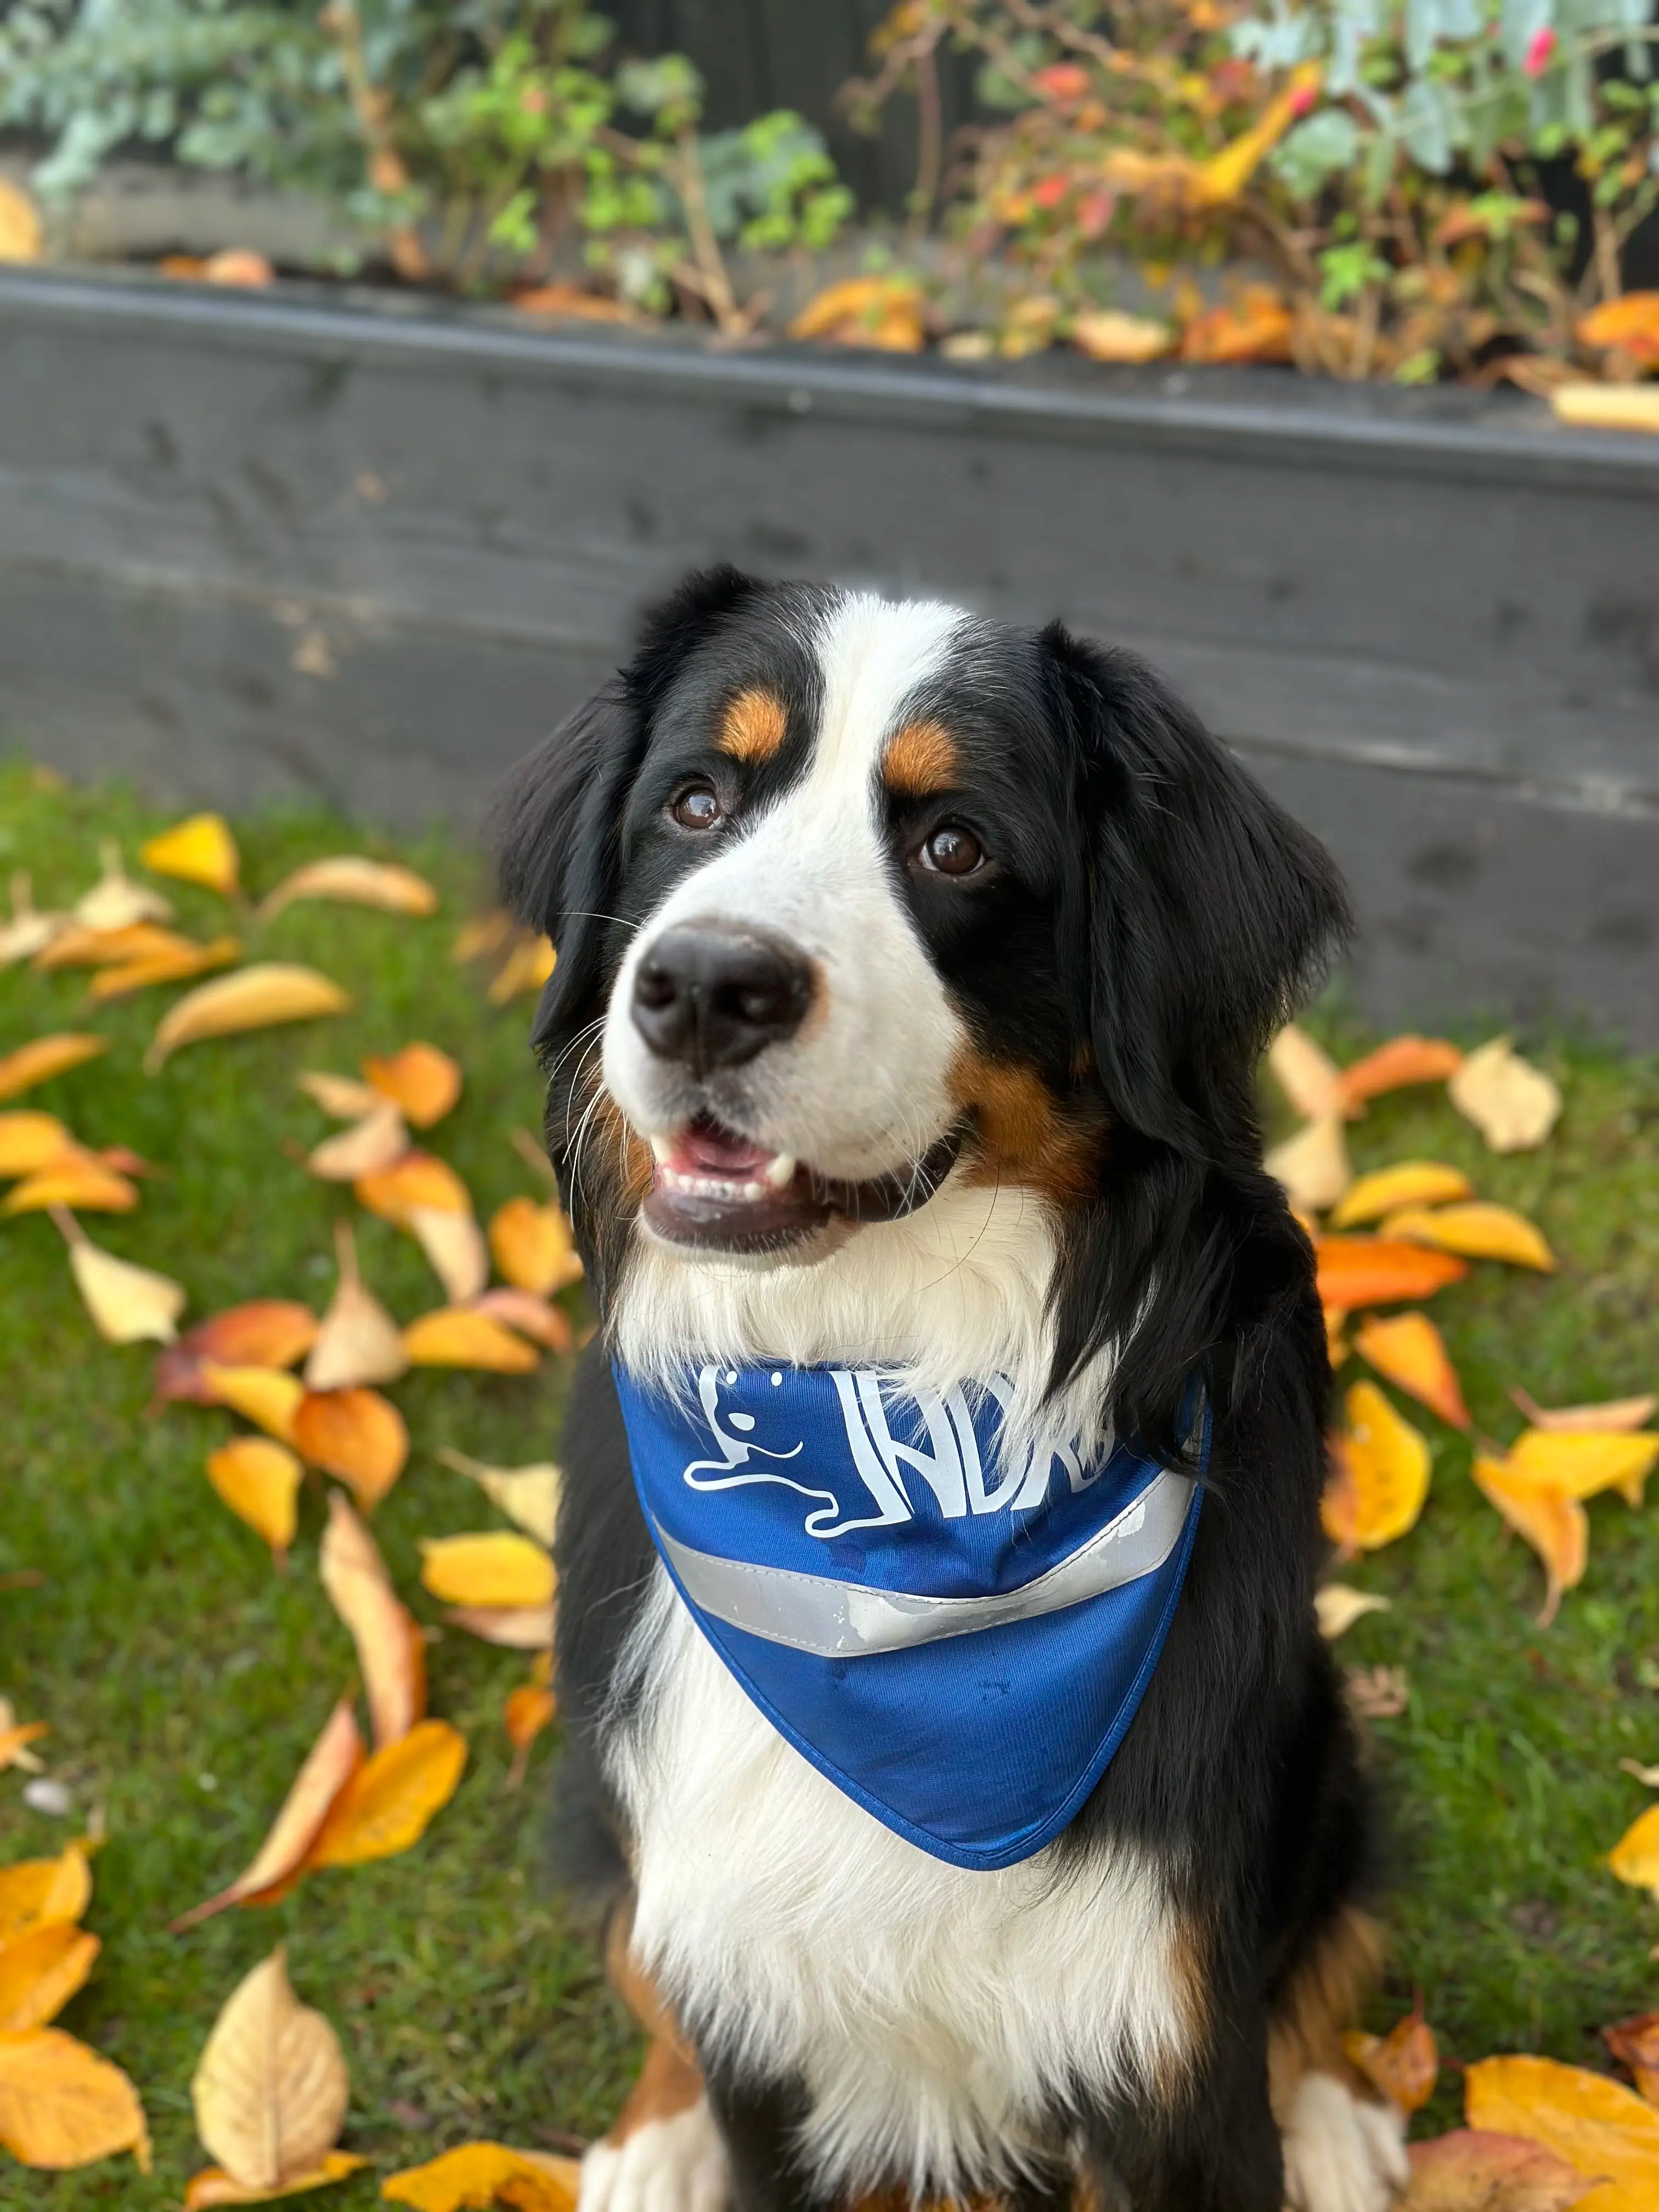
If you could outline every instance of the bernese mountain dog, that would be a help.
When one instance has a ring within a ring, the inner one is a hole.
[[[632,659],[508,783],[494,823],[505,897],[558,951],[534,1038],[549,1078],[546,1137],[601,1317],[568,1403],[557,1541],[562,1824],[609,1899],[609,1961],[652,2039],[639,2086],[583,2166],[581,2212],[712,2212],[956,2200],[1165,2212],[1382,2212],[1407,2179],[1401,2123],[1344,2060],[1341,2039],[1374,1965],[1368,1815],[1354,1735],[1314,1617],[1328,1368],[1310,1244],[1261,1165],[1253,1085],[1263,1042],[1320,979],[1349,925],[1332,861],[1131,653],[927,602],[720,569],[694,576],[645,621]]]

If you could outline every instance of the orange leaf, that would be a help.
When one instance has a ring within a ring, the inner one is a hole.
[[[1374,1316],[1367,1319],[1356,1334],[1355,1348],[1380,1374],[1431,1408],[1449,1424],[1466,1431],[1472,1425],[1459,1381],[1437,1328],[1424,1314],[1410,1312],[1386,1317]]]
[[[149,2171],[149,2145],[143,2112],[134,2087],[125,2073],[68,2034],[50,2027],[0,2039],[0,2144],[23,2164],[37,2169],[67,2171],[127,2150],[132,2151],[142,2172]]]
[[[361,2169],[370,2161],[362,2155],[333,2149],[317,2165],[285,2179],[271,2189],[247,2188],[217,2166],[204,2168],[187,2183],[183,2212],[206,2212],[209,2207],[267,2203],[326,2186]]]
[[[639,319],[637,313],[621,301],[567,283],[551,283],[522,288],[511,294],[511,305],[520,313],[610,323],[631,323]]]
[[[27,1753],[27,1747],[51,1733],[50,1723],[43,1722],[0,1726],[0,1771],[15,1764],[27,1767],[33,1764],[38,1768],[40,1763]]]
[[[220,1402],[201,1375],[204,1361],[228,1367],[286,1368],[307,1351],[317,1334],[318,1321],[307,1307],[288,1300],[253,1300],[228,1310],[193,1328],[157,1359],[153,1406],[183,1400],[204,1405]]]
[[[1415,1523],[1426,1498],[1430,1478],[1430,1455],[1425,1440],[1374,1384],[1364,1381],[1351,1387],[1345,1400],[1346,1427],[1333,1442],[1333,1455],[1340,1471],[1328,1514],[1324,1516],[1327,1533],[1340,1543],[1366,1550],[1379,1548],[1407,1532]]]
[[[322,1180],[356,1182],[392,1169],[410,1150],[401,1109],[392,1101],[383,1100],[347,1128],[324,1139],[308,1154],[306,1164],[310,1172]]]
[[[476,1368],[497,1372],[519,1373],[530,1371],[539,1364],[539,1354],[494,1317],[469,1308],[452,1307],[435,1310],[413,1321],[403,1332],[404,1347],[410,1362],[416,1364]]]
[[[0,1945],[9,1945],[36,1928],[56,1922],[78,1921],[91,1897],[92,1878],[85,1849],[78,1843],[71,1843],[58,1858],[19,1861],[0,1869]]]
[[[198,1370],[201,1389],[209,1395],[204,1401],[229,1407],[284,1443],[295,1443],[294,1423],[306,1394],[300,1380],[284,1371],[254,1366],[227,1366],[212,1360],[203,1360]]]
[[[1467,1263],[1455,1255],[1411,1243],[1361,1237],[1323,1236],[1316,1241],[1318,1294],[1322,1304],[1347,1311],[1366,1306],[1416,1301],[1467,1275]]]
[[[1333,1229],[1344,1229],[1376,1219],[1406,1206],[1437,1206],[1468,1197],[1472,1188],[1468,1177],[1460,1170],[1438,1162],[1403,1162],[1360,1177],[1346,1192],[1330,1216]]]
[[[343,1496],[337,1491],[329,1493],[330,1521],[319,1553],[319,1574],[325,1593],[353,1637],[364,1680],[374,1735],[378,1748],[400,1740],[423,1714],[424,1700],[423,1645],[416,1622],[398,1598],[374,1538]]]
[[[490,1004],[503,1004],[525,992],[540,990],[553,973],[556,955],[548,938],[524,931],[517,936],[499,971],[490,983],[487,994]]]
[[[0,1207],[0,1212],[12,1215],[59,1206],[85,1211],[126,1212],[137,1206],[139,1194],[135,1185],[98,1158],[75,1146],[15,1184]]]
[[[516,1787],[522,1779],[530,1747],[556,1716],[558,1708],[556,1692],[546,1684],[530,1682],[517,1686],[507,1698],[504,1716],[506,1729],[517,1753],[508,1777],[509,1786]]]
[[[392,1167],[357,1178],[354,1185],[355,1195],[369,1211],[400,1227],[409,1228],[412,1213],[417,1210],[447,1212],[471,1215],[471,1198],[465,1184],[447,1164],[432,1155],[410,1150]]]
[[[106,1039],[86,1033],[61,1033],[39,1037],[0,1057],[0,1101],[12,1097],[107,1050]]]
[[[508,1649],[538,1650],[550,1647],[554,1632],[553,1608],[550,1603],[538,1606],[499,1606],[484,1604],[452,1607],[444,1616],[448,1624],[494,1645]]]
[[[1361,1110],[1369,1099],[1401,1087],[1449,1079],[1462,1065],[1463,1054],[1458,1048],[1446,1041],[1406,1034],[1389,1041],[1343,1071],[1339,1080],[1340,1102],[1351,1115]]]
[[[1649,2013],[1624,2020],[1601,2031],[1612,2056],[1631,2069],[1638,2092],[1650,2103],[1659,2104],[1659,2013]]]
[[[1552,1409],[1541,1408],[1524,1390],[1517,1387],[1510,1391],[1513,1401],[1535,1428],[1552,1432],[1620,1432],[1642,1429],[1659,1406],[1659,1396],[1650,1395]]]
[[[545,1549],[526,1536],[503,1530],[422,1540],[422,1581],[433,1595],[455,1605],[538,1607],[551,1601],[555,1586],[554,1565]]]
[[[53,1115],[37,1111],[21,1109],[0,1114],[0,1177],[30,1175],[75,1147],[66,1127]]]
[[[499,1286],[485,1291],[475,1302],[475,1310],[501,1322],[557,1353],[567,1354],[574,1348],[574,1333],[569,1317],[563,1309],[530,1291],[516,1288]]]
[[[303,1458],[349,1484],[358,1506],[371,1511],[394,1484],[406,1462],[409,1447],[408,1431],[397,1408],[374,1389],[354,1388],[325,1393],[304,1392],[294,1416],[291,1442]]]
[[[146,1073],[155,1074],[174,1051],[191,1043],[341,1012],[351,1004],[349,996],[337,984],[313,969],[292,963],[262,962],[198,986],[174,1002],[160,1020],[143,1063]]]
[[[95,1003],[103,1003],[142,989],[186,980],[234,963],[241,951],[240,939],[226,934],[201,945],[183,940],[176,949],[101,968],[88,985],[88,997]]]
[[[230,1886],[173,1922],[171,1932],[179,1934],[236,1903],[276,1901],[301,1870],[333,1803],[362,1762],[363,1752],[349,1695],[339,1701],[301,1766],[269,1832],[251,1863]]]
[[[363,1075],[374,1089],[399,1107],[410,1124],[423,1128],[434,1124],[451,1110],[460,1095],[463,1078],[459,1065],[448,1054],[427,1042],[415,1042],[387,1058],[369,1056],[362,1062]]]
[[[1505,1462],[1477,1453],[1472,1470],[1476,1484],[1504,1520],[1534,1549],[1545,1566],[1547,1580],[1546,1601],[1539,1617],[1539,1626],[1547,1626],[1554,1619],[1563,1592],[1577,1585],[1587,1569],[1589,1523],[1583,1505],[1559,1485],[1515,1477]]]
[[[65,1920],[44,1924],[8,1943],[0,1953],[0,2034],[15,2034],[46,2026],[86,1982],[101,1947],[99,1939]]]
[[[1571,2212],[1598,2185],[1542,2145],[1517,2136],[1472,2130],[1460,2130],[1409,2148],[1413,2181],[1398,2212]]]
[[[1644,1484],[1659,1456],[1659,1435],[1583,1431],[1531,1431],[1524,1432],[1511,1448],[1506,1463],[1515,1479],[1560,1486],[1570,1497],[1584,1499],[1616,1487],[1633,1508],[1642,1504]]]
[[[1247,286],[1238,301],[1204,310],[1185,325],[1178,349],[1181,359],[1193,363],[1221,364],[1291,360],[1295,323],[1279,295],[1268,286]]]
[[[1191,181],[1191,197],[1198,206],[1217,206],[1234,201],[1244,189],[1261,161],[1297,118],[1307,111],[1323,79],[1322,65],[1318,61],[1304,61],[1292,70],[1287,87],[1267,105],[1256,122],[1219,152],[1195,167]]]
[[[1465,2075],[1466,2112],[1470,2127],[1525,2137],[1553,2152],[1588,2177],[1605,2177],[1604,2185],[1583,2200],[1586,2212],[1650,2212],[1659,2199],[1659,2113],[1610,2077],[1535,2056],[1489,2058],[1469,2066]]]
[[[479,1297],[489,1281],[489,1261],[483,1234],[471,1212],[462,1213],[417,1206],[412,1211],[408,1224],[453,1304],[464,1304]]]
[[[1659,290],[1632,291],[1602,303],[1575,324],[1575,334],[1582,343],[1599,349],[1617,348],[1645,367],[1659,366]]]
[[[259,920],[268,921],[295,901],[310,899],[361,904],[402,915],[427,915],[437,910],[438,893],[428,882],[402,864],[378,862],[362,855],[334,855],[307,864],[293,871],[263,900],[258,909]]]
[[[1346,2054],[1382,2094],[1407,2117],[1420,2109],[1432,2094],[1438,2076],[1439,2063],[1436,2038],[1424,2018],[1419,2003],[1382,2038],[1352,2031],[1342,2039]]]
[[[904,351],[919,351],[926,337],[921,295],[914,281],[902,276],[878,276],[848,279],[823,288],[796,315],[788,326],[791,337]]]
[[[209,1455],[205,1463],[209,1479],[223,1502],[269,1544],[278,1564],[283,1564],[295,1532],[297,1491],[303,1474],[299,1460],[284,1443],[263,1438],[240,1437]]]
[[[1470,1202],[1437,1208],[1407,1207],[1389,1216],[1382,1224],[1383,1236],[1419,1243],[1469,1257],[1496,1259],[1546,1272],[1554,1271],[1556,1261],[1546,1240],[1533,1224],[1510,1208],[1484,1202]]]
[[[96,927],[73,922],[53,936],[35,957],[32,965],[40,973],[55,972],[69,967],[97,967],[118,965],[197,949],[192,940],[176,931],[155,922],[140,921],[112,927]]]
[[[355,1864],[399,1853],[416,1842],[434,1814],[455,1793],[468,1755],[464,1737],[446,1721],[428,1719],[417,1723],[405,1736],[374,1753],[340,1792],[307,1859],[309,1868]]]
[[[582,1261],[574,1249],[568,1224],[556,1204],[543,1204],[524,1195],[507,1200],[491,1218],[489,1231],[489,1245],[501,1273],[516,1287],[545,1297],[581,1279]]]
[[[576,2191],[553,2160],[489,2141],[461,2144],[426,2164],[388,2176],[381,2184],[381,2199],[414,2208],[416,2212],[474,2212],[509,2200],[501,2194],[505,2185],[514,2187],[510,2202],[522,2212],[574,2212]]]

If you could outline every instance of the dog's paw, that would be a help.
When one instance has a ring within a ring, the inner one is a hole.
[[[1404,2146],[1404,2124],[1396,2110],[1358,2100],[1333,2075],[1311,2070],[1298,2082],[1282,2135],[1288,2212],[1387,2212],[1409,2180],[1410,2169]]]
[[[706,2095],[691,2106],[667,2118],[647,2120],[617,2141],[608,2136],[592,2146],[583,2157],[579,2212],[724,2212],[729,2198],[729,2172],[725,2148],[714,2124]]]

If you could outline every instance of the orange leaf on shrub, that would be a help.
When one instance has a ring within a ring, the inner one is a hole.
[[[467,1760],[466,1745],[459,1732],[446,1721],[428,1719],[416,1723],[405,1736],[374,1753],[340,1791],[306,1861],[308,1868],[356,1864],[400,1853],[417,1841],[434,1816],[454,1793]]]
[[[1467,1431],[1472,1425],[1456,1373],[1437,1329],[1424,1314],[1410,1312],[1386,1317],[1369,1316],[1356,1334],[1355,1349],[1376,1371],[1434,1411],[1449,1424]]]
[[[1340,1101],[1351,1115],[1361,1110],[1370,1099],[1401,1087],[1446,1080],[1457,1073],[1464,1060],[1462,1051],[1449,1042],[1407,1034],[1394,1038],[1342,1071],[1339,1081]]]
[[[848,279],[821,289],[795,316],[787,328],[790,337],[909,352],[920,350],[925,340],[922,297],[914,281],[902,276],[879,276]]]
[[[1182,360],[1198,364],[1228,364],[1288,361],[1292,357],[1293,318],[1280,295],[1268,286],[1247,286],[1237,301],[1204,310],[1185,325],[1177,350]]]
[[[320,1393],[302,1390],[294,1417],[289,1440],[303,1459],[345,1481],[361,1509],[371,1511],[395,1483],[407,1460],[409,1443],[407,1428],[396,1407],[373,1389],[354,1388]]]
[[[1318,1292],[1322,1304],[1346,1311],[1373,1305],[1404,1303],[1425,1298],[1468,1274],[1467,1263],[1456,1255],[1409,1243],[1363,1237],[1323,1236],[1316,1241]]]
[[[1599,349],[1617,348],[1646,367],[1659,366],[1659,290],[1630,292],[1600,305],[1576,323],[1575,334],[1582,343]]]
[[[1476,1453],[1471,1471],[1479,1487],[1506,1522],[1531,1546],[1545,1566],[1547,1594],[1538,1620],[1539,1626],[1548,1626],[1557,1613],[1562,1595],[1582,1581],[1588,1562],[1588,1519],[1583,1504],[1558,1483],[1532,1480],[1514,1475],[1506,1462]]]

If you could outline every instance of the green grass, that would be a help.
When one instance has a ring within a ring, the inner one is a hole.
[[[275,1911],[231,1912],[178,1939],[166,1923],[244,1865],[354,1663],[314,1574],[323,1499],[311,1489],[288,1576],[210,1492],[201,1462],[237,1425],[222,1413],[181,1406],[147,1419],[149,1353],[102,1346],[85,1319],[48,1220],[0,1222],[0,1400],[5,1406],[0,1577],[39,1572],[37,1585],[0,1583],[0,1690],[54,1731],[41,1747],[76,1797],[70,1821],[30,1813],[15,1770],[0,1777],[0,1862],[55,1850],[100,1809],[107,1830],[88,1923],[105,1942],[97,1972],[60,2021],[126,2068],[142,2091],[156,2138],[153,2179],[121,2160],[52,2179],[0,2161],[0,2208],[170,2207],[198,2165],[187,2086],[204,2033],[235,1980],[283,1937],[300,1994],[327,2012],[345,2040],[354,2089],[345,2140],[385,2172],[476,2134],[535,2144],[601,2128],[621,2093],[635,2045],[576,1921],[544,1879],[541,1835],[553,1740],[537,1746],[527,1789],[510,1792],[501,1707],[526,1661],[442,1632],[428,1654],[433,1708],[464,1730],[472,1753],[463,1786],[416,1850],[378,1864],[314,1875]],[[1473,1488],[1468,1441],[1401,1401],[1432,1440],[1435,1483],[1419,1528],[1346,1577],[1395,1601],[1342,1640],[1344,1663],[1407,1669],[1409,1710],[1370,1729],[1376,1776],[1391,1810],[1390,1978],[1374,2021],[1391,2019],[1420,1985],[1447,2051],[1462,2059],[1522,2047],[1595,2063],[1601,2024],[1655,2002],[1659,1913],[1600,1863],[1649,1795],[1618,1769],[1621,1755],[1659,1759],[1659,1523],[1611,1498],[1594,1503],[1590,1571],[1549,1632],[1535,1628],[1540,1573]],[[0,1051],[46,1030],[89,1025],[111,1039],[111,1053],[29,1095],[94,1144],[125,1143],[165,1167],[131,1217],[89,1219],[97,1240],[187,1285],[193,1319],[256,1293],[325,1301],[331,1287],[331,1223],[349,1199],[308,1177],[298,1158],[327,1127],[292,1078],[424,1036],[455,1053],[467,1072],[464,1100],[428,1141],[469,1180],[482,1215],[534,1182],[507,1138],[538,1119],[539,1087],[525,1045],[528,1000],[496,1011],[447,956],[456,924],[482,895],[477,860],[440,840],[396,848],[441,888],[444,908],[429,921],[300,905],[248,938],[253,955],[312,960],[352,991],[356,1010],[342,1018],[184,1049],[154,1079],[139,1064],[166,992],[86,1013],[83,976],[0,973]],[[1546,1402],[1630,1393],[1652,1382],[1659,1255],[1659,1067],[1559,1037],[1525,1042],[1564,1085],[1565,1117],[1543,1151],[1498,1161],[1435,1091],[1382,1100],[1352,1134],[1358,1168],[1419,1154],[1451,1160],[1540,1222],[1563,1261],[1553,1279],[1482,1265],[1435,1304],[1480,1431],[1504,1440],[1521,1426],[1506,1390],[1519,1382]],[[438,1615],[417,1587],[417,1538],[497,1522],[474,1489],[437,1462],[444,1443],[509,1465],[556,1449],[565,1366],[519,1380],[415,1373],[395,1387],[414,1440],[409,1468],[374,1522],[397,1583],[425,1621]],[[50,790],[24,766],[0,771],[0,876],[27,865],[42,904],[63,903],[91,881],[98,838],[118,836],[129,856],[161,819],[118,793]],[[264,815],[237,825],[247,881],[263,890],[295,862],[334,849],[392,849],[365,832],[319,816]],[[357,1214],[364,1272],[403,1319],[441,1301],[410,1240]],[[183,926],[205,936],[225,925],[221,901],[171,884]],[[1369,1041],[1338,1012],[1316,1025],[1345,1054]],[[377,2201],[368,2173],[323,2200],[348,2208]],[[1451,2073],[1426,2121],[1456,2117]]]

